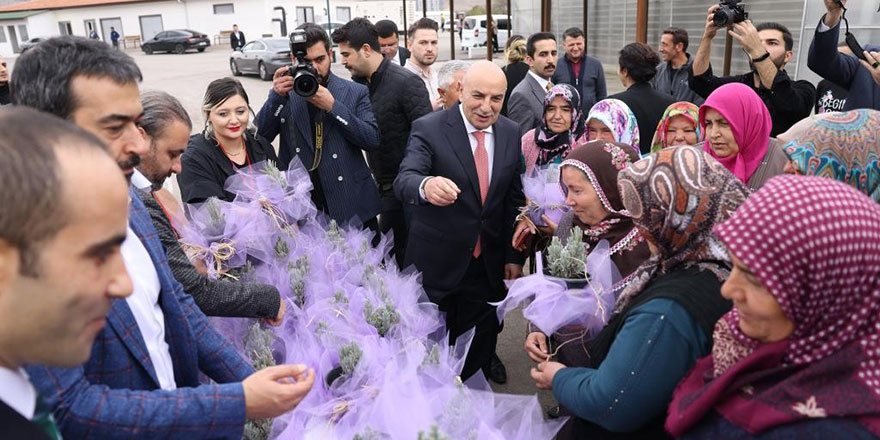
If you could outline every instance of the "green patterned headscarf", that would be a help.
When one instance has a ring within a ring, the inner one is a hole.
[[[876,202],[880,203],[880,111],[864,109],[841,113],[825,113],[816,118],[808,129],[797,138],[786,144],[784,149],[799,174],[824,177],[840,181],[850,185],[869,196]]]

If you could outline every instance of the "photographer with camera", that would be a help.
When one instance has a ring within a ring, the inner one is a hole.
[[[823,0],[827,11],[818,24],[810,48],[808,58],[808,67],[823,78],[849,90],[848,97],[842,111],[864,108],[880,110],[880,50],[879,46],[867,46],[863,49],[848,30],[848,24],[844,16],[846,0]],[[841,20],[845,23],[847,30],[846,42],[853,53],[853,57],[838,53],[838,43]]]
[[[308,169],[313,184],[312,199],[317,208],[339,222],[356,219],[375,231],[378,227],[376,217],[380,210],[379,194],[362,152],[375,152],[380,148],[378,127],[372,111],[369,93],[366,86],[339,78],[331,73],[331,42],[328,34],[317,25],[308,23],[300,26],[290,35],[293,66],[278,69],[273,76],[273,87],[266,102],[256,117],[259,135],[271,141],[280,134],[279,167],[285,170],[295,157]]]
[[[716,89],[725,84],[735,82],[742,83],[750,87],[757,93],[768,109],[773,123],[771,137],[784,132],[797,122],[810,114],[815,102],[815,87],[807,81],[793,81],[784,70],[785,65],[793,56],[793,39],[789,30],[781,24],[769,22],[753,26],[739,0],[721,0],[720,4],[709,7],[705,30],[689,76],[690,88],[705,99]],[[751,72],[741,75],[718,77],[714,75],[710,64],[711,46],[716,33],[726,27],[729,35],[740,44],[750,61]]]

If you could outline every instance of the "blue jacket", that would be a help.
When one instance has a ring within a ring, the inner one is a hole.
[[[124,299],[114,299],[105,327],[96,337],[89,360],[82,366],[74,368],[27,367],[27,372],[42,398],[51,406],[63,436],[67,439],[90,438],[110,439],[115,438],[241,438],[245,421],[244,391],[240,382],[254,371],[226,339],[214,330],[191,297],[172,276],[163,249],[147,212],[136,192],[132,188],[129,219],[130,225],[151,256],[161,284],[159,303],[164,315],[167,341],[173,365],[177,390],[161,390],[145,344],[131,310]],[[199,370],[215,380],[218,384],[199,385]]]
[[[843,109],[845,111],[864,108],[880,110],[880,86],[876,83],[868,70],[863,67],[856,57],[840,54],[837,49],[840,30],[840,22],[838,25],[824,32],[816,31],[809,50],[808,59],[808,67],[823,78],[849,90],[849,94]],[[863,47],[869,51],[879,51],[880,47],[868,45]]]
[[[551,80],[552,84],[565,83],[575,86],[580,94],[582,111],[584,115],[588,114],[593,105],[599,101],[606,98],[607,92],[603,66],[599,60],[591,56],[585,54],[581,62],[580,73],[578,77],[574,77],[574,71],[572,65],[564,55],[559,57],[556,70]]]
[[[381,211],[378,189],[365,160],[363,151],[372,152],[380,149],[378,127],[372,111],[369,93],[366,86],[342,79],[331,73],[326,86],[334,97],[335,102],[331,112],[323,112],[323,153],[317,171],[326,201],[330,217],[341,223],[357,217],[362,223],[372,219]],[[306,168],[311,168],[315,156],[314,127],[310,121],[309,109],[310,105],[307,100],[292,92],[285,98],[271,90],[268,99],[256,117],[258,134],[271,142],[280,134],[279,167],[286,169],[293,158],[298,157]]]

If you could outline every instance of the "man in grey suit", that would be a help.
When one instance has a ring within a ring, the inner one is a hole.
[[[512,91],[508,107],[508,118],[518,123],[521,131],[521,135],[539,126],[543,120],[544,108],[544,97],[552,85],[550,80],[556,70],[557,60],[557,44],[554,34],[547,32],[532,34],[527,41],[527,51],[526,62],[530,67],[528,74]]]

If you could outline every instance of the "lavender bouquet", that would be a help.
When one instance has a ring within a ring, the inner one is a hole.
[[[560,169],[557,163],[542,167],[535,167],[530,175],[522,174],[523,191],[529,204],[521,209],[522,215],[526,215],[537,226],[547,226],[541,215],[546,215],[553,223],[558,224],[562,217],[569,209],[565,202],[566,198],[560,184]]]

